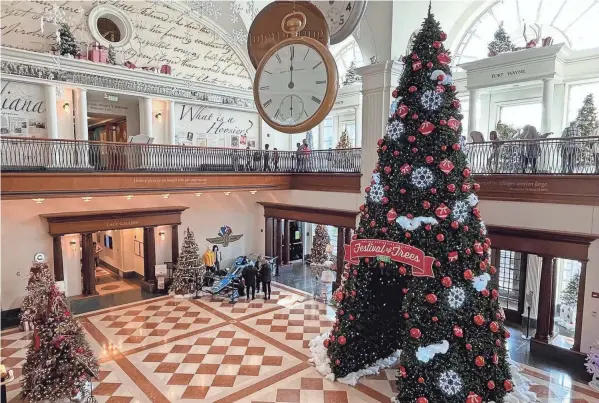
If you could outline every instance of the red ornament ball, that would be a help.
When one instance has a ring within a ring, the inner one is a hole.
[[[470,248],[467,248],[465,251],[465,252],[467,255],[471,255],[471,253],[472,253]]]
[[[417,54],[413,53],[412,52],[411,58],[414,60],[418,60],[419,58]]]
[[[428,69],[431,69],[433,67],[433,63],[429,61],[426,65]]]
[[[370,261],[370,260],[367,256],[365,259],[364,257],[364,261],[367,265]]]
[[[399,372],[401,377],[405,378],[407,375],[407,373],[405,367],[401,366],[400,365]]]
[[[461,148],[460,144],[456,143],[455,142],[452,146],[452,149],[455,151],[459,151]]]
[[[422,384],[422,383],[426,382],[425,381],[423,377],[419,377],[418,380],[418,382]]]
[[[413,120],[417,120],[419,116],[418,115],[417,113],[413,113],[415,114],[411,114],[413,115],[411,116]]]
[[[388,229],[387,227],[382,227],[381,230],[382,233],[387,233]]]
[[[472,279],[474,276],[472,270],[468,269],[464,271],[463,275],[464,279],[468,280],[472,280]]]
[[[425,225],[425,230],[430,231],[431,231],[432,227],[430,224],[426,224],[428,225]]]
[[[460,107],[460,101],[458,99],[454,99],[456,100],[453,100],[451,104],[452,104],[452,108],[453,107],[456,109]]]
[[[440,35],[440,39],[441,41],[445,41],[447,38],[447,34],[445,32],[441,32]]]
[[[342,362],[338,359],[336,360],[335,361],[335,365],[339,366],[341,363]]]
[[[432,321],[436,323],[439,320],[437,316],[433,316],[431,319]]]
[[[445,239],[444,235],[440,233],[441,234],[437,234],[436,237],[437,241],[442,242],[445,240]]]
[[[428,156],[425,158],[425,162],[428,164],[432,164],[434,162],[434,158],[432,156]]]
[[[494,381],[491,380],[487,382],[487,385],[488,389],[493,390],[495,388],[495,384]]]
[[[387,184],[384,188],[385,191],[389,191],[390,188]]]
[[[487,289],[485,289],[481,291],[481,293],[484,297],[488,297],[490,294],[489,290]]]
[[[410,329],[410,336],[415,339],[419,339],[422,335],[421,331],[417,328],[414,328]]]
[[[407,271],[406,267],[402,266],[401,267],[400,265],[399,272],[401,275],[405,275],[407,272]]]
[[[406,232],[404,235],[405,237],[409,239],[411,238],[411,234],[410,232]]]
[[[384,268],[385,266],[385,262],[381,262],[383,261],[379,262],[379,266],[380,268]]]
[[[407,312],[403,314],[403,317],[406,319],[408,319],[410,315],[409,316],[409,312],[408,314]]]
[[[376,226],[376,222],[373,220],[372,220],[369,225],[370,225],[371,228],[374,228]]]
[[[365,207],[365,206],[363,203],[361,206],[360,204],[360,208],[359,206],[360,211],[364,211]]]
[[[453,329],[453,333],[455,337],[462,338],[463,336],[463,329],[460,327],[456,325],[454,325]]]
[[[433,304],[437,302],[437,296],[435,294],[431,293],[428,293],[426,297],[426,301],[431,304]]]
[[[504,337],[507,339],[511,337],[511,336],[510,332],[506,329],[504,332]]]
[[[338,343],[341,345],[345,345],[347,341],[345,337],[343,336],[339,336],[338,339]]]
[[[444,119],[441,119],[439,122],[440,125],[445,126],[447,123],[448,122]]]
[[[478,183],[474,183],[473,186],[474,190],[477,191],[480,189],[480,184]]]
[[[470,189],[470,185],[467,183],[463,183],[465,184],[462,184],[461,188],[462,192],[468,192]]]
[[[477,356],[475,359],[475,365],[479,367],[483,367],[485,364],[485,360],[483,356]]]
[[[406,217],[409,219],[413,219],[414,218],[413,214],[409,213],[407,215],[406,213]]]
[[[427,398],[425,397],[418,397],[416,403],[427,403],[429,402]]]
[[[355,297],[357,293],[356,292],[355,290],[352,290],[350,294],[351,294],[352,297]]]
[[[442,151],[446,151],[447,150],[447,146],[446,145],[442,145],[441,148]]]
[[[472,351],[472,345],[469,343],[465,345],[466,349],[470,351],[471,349]]]
[[[383,197],[382,200],[382,204],[388,204],[389,200],[387,197]]]
[[[358,275],[358,271],[357,270],[353,270],[353,275],[356,276]]]
[[[431,188],[430,191],[432,194],[436,194],[437,193],[437,189],[435,188]]]
[[[450,87],[451,91],[455,91],[456,90],[456,86],[454,85],[450,85]]]
[[[463,228],[464,232],[468,232],[469,231],[469,227],[465,225]]]
[[[438,49],[442,46],[441,42],[439,41],[434,41],[432,44],[433,48]]]
[[[505,380],[504,383],[504,389],[509,392],[510,391],[513,389],[513,385],[511,381],[509,380]]]
[[[498,322],[494,321],[489,324],[489,329],[494,333],[498,332],[500,327]]]
[[[418,148],[414,148],[416,147],[412,148],[412,152],[415,153],[419,152],[418,151]]]
[[[393,98],[397,98],[398,96],[398,91],[397,89],[393,91],[392,94]]]
[[[412,85],[412,87],[411,85],[408,89],[408,91],[411,93],[413,93],[417,91],[417,87]]]
[[[369,187],[368,185],[365,189],[365,192],[368,193],[371,191],[370,185]]]
[[[445,75],[444,74],[440,74],[437,78],[437,79],[439,82],[444,80],[445,79]]]
[[[384,139],[381,138],[377,140],[377,144],[379,147],[384,144]]]
[[[388,149],[386,145],[385,144],[382,148],[381,146],[381,150],[384,152]]]
[[[464,177],[469,178],[471,174],[471,170],[469,168],[465,168],[462,173]]]
[[[441,283],[444,287],[448,288],[452,286],[452,279],[450,277],[446,276],[441,279]]]
[[[406,189],[402,188],[401,187],[400,192],[401,194],[405,194],[406,193]]]
[[[495,289],[494,288],[491,292],[491,294],[493,299],[497,299],[499,294],[498,295],[498,291]]]
[[[494,353],[493,356],[493,364],[498,365],[499,361],[499,357],[497,353]]]
[[[393,153],[394,157],[398,157],[400,154],[401,153],[397,150],[396,149]]]
[[[456,221],[452,221],[451,223],[451,227],[454,229],[458,229],[459,227],[459,223]]]
[[[425,200],[426,201],[423,201],[422,205],[424,209],[429,209],[431,206],[430,202]]]
[[[330,341],[329,339],[325,339],[323,343],[324,347],[328,349],[329,345],[330,345]]]
[[[411,135],[412,136],[408,136],[408,142],[413,143],[416,141],[416,137]]]
[[[354,320],[354,316],[350,314],[348,318],[351,322],[352,321]]]
[[[495,343],[497,347],[500,347],[501,345],[501,340],[499,339],[497,339]]]
[[[485,323],[485,320],[483,316],[479,314],[474,316],[473,320],[476,325],[481,326]]]
[[[385,174],[387,174],[387,175],[391,173],[392,169],[390,166],[385,166],[384,169]]]
[[[455,184],[448,184],[447,186],[447,190],[452,193],[455,192],[456,188]]]
[[[435,267],[440,267],[441,265],[440,261],[436,260],[438,261],[435,261]]]

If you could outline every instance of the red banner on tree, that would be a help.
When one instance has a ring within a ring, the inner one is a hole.
[[[384,256],[389,258],[393,261],[398,262],[412,266],[412,275],[416,277],[434,277],[432,266],[435,260],[433,257],[425,256],[423,251],[415,247],[409,245],[396,242],[374,239],[360,239],[358,240],[352,240],[349,245],[344,245],[345,255],[344,260],[354,264],[359,264],[359,258],[370,257]]]

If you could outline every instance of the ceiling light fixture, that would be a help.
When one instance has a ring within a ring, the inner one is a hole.
[[[67,101],[67,103],[64,103],[63,108],[64,111],[68,113],[70,112],[70,105]]]
[[[156,118],[158,122],[162,122],[162,112],[161,114],[160,112],[156,114],[155,117]]]
[[[80,198],[85,202],[88,202],[92,200],[94,198],[92,197],[87,196],[89,197],[84,197]]]
[[[166,193],[168,194],[162,194],[162,196],[164,199],[168,199],[170,196],[170,194]]]
[[[130,200],[135,196],[131,195],[126,195],[124,197],[128,200]]]
[[[33,198],[35,199],[31,199],[37,204],[39,204],[44,203],[42,202],[46,199],[42,198]]]
[[[251,189],[250,194],[254,195],[258,192],[256,190],[252,190]]]
[[[198,197],[202,195],[202,194],[203,193],[199,192],[194,194]]]
[[[232,192],[224,192],[224,195],[229,196],[231,193]]]

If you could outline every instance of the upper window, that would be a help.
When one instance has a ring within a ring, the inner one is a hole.
[[[363,66],[363,57],[359,47],[352,34],[341,43],[331,46],[331,51],[335,59],[338,71],[339,81],[343,82],[345,76],[352,62],[354,62],[356,67],[360,67]]]
[[[102,17],[97,19],[97,27],[99,32],[104,38],[110,42],[119,42],[121,39],[121,34],[119,29],[116,23],[108,18]]]
[[[541,37],[553,37],[553,44],[564,43],[569,47],[576,50],[594,48],[598,46],[599,26],[596,22],[599,18],[599,3],[595,0],[500,0],[492,3],[469,28],[464,34],[456,50],[453,61],[455,65],[481,59],[487,57],[488,53],[487,44],[493,40],[493,36],[498,27],[502,23],[512,42],[518,47],[526,45],[523,35],[524,25],[538,24],[541,28]],[[535,37],[531,29],[527,27],[527,36],[529,41]]]

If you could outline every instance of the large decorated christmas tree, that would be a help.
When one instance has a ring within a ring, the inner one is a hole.
[[[48,293],[46,308],[42,313],[36,317],[34,337],[26,356],[26,361],[23,367],[23,381],[22,394],[30,403],[68,401],[72,399],[81,398],[89,389],[88,380],[98,375],[98,362],[85,337],[84,331],[81,325],[71,314],[66,305],[65,298],[53,284]]]
[[[323,264],[324,262],[329,260],[329,255],[327,252],[327,247],[330,243],[330,238],[327,231],[326,226],[319,224],[315,228],[312,246],[310,259],[312,263],[319,264]]]
[[[189,296],[196,292],[196,268],[200,266],[201,256],[200,257],[199,247],[195,239],[194,233],[188,227],[185,232],[185,236],[173,276],[173,282],[171,288],[176,295]]]
[[[412,53],[405,58],[405,69],[393,95],[398,101],[397,110],[389,120],[386,135],[378,141],[378,159],[371,184],[367,189],[367,202],[361,206],[360,222],[351,244],[346,249],[345,257],[348,262],[344,285],[335,295],[339,305],[336,324],[323,344],[327,347],[332,373],[338,378],[371,365],[401,348],[397,401],[413,403],[464,402],[504,402],[504,396],[513,389],[505,343],[509,335],[503,324],[504,316],[498,302],[498,291],[492,287],[497,270],[490,265],[488,252],[491,244],[481,218],[476,192],[480,187],[473,179],[460,142],[462,116],[449,66],[451,59],[443,43],[447,37],[431,13],[429,5],[429,13],[414,41]]]
[[[341,134],[339,140],[337,144],[336,149],[348,149],[352,147],[352,145],[347,129],[345,129]]]
[[[582,136],[591,136],[595,135],[597,128],[597,111],[594,104],[594,98],[592,92],[585,97],[583,102],[583,106],[579,109],[576,120],[579,126],[580,134]]]
[[[35,321],[38,316],[46,310],[48,302],[48,293],[54,282],[53,278],[46,262],[39,263],[35,262],[31,268],[26,289],[26,295],[23,300],[20,316],[22,328],[27,330]]]

